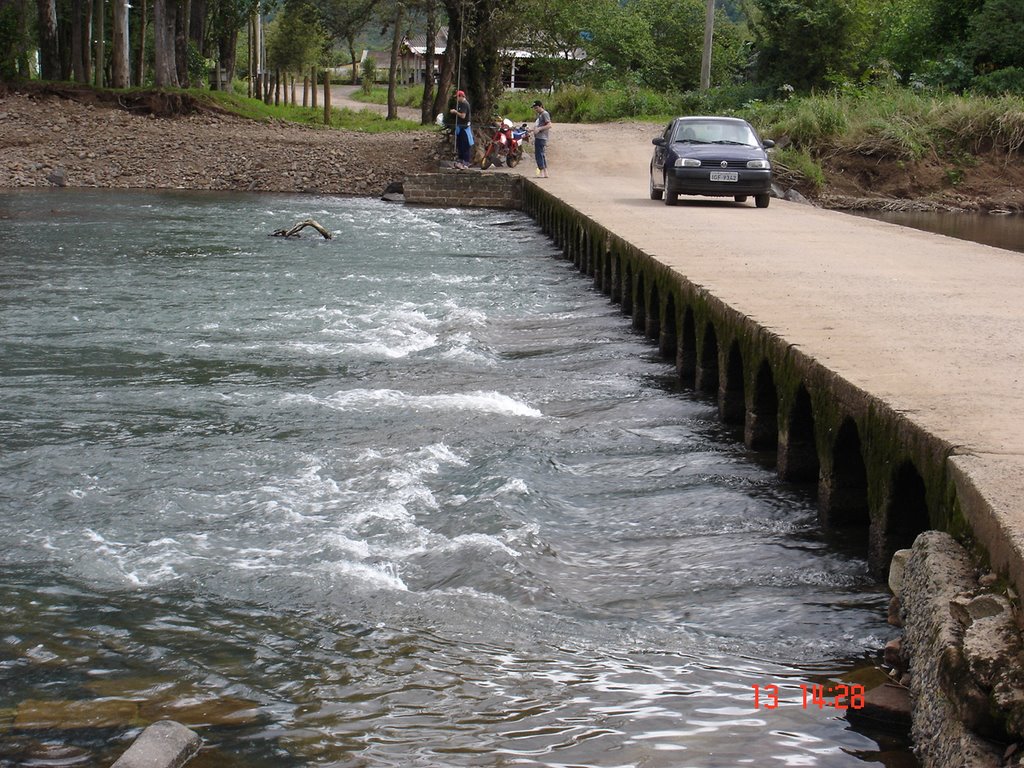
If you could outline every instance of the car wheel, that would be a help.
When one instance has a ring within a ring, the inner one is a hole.
[[[735,202],[740,203],[744,203],[748,200],[746,195],[735,195],[734,198]]]
[[[649,195],[651,200],[658,200],[662,199],[663,195],[663,191],[659,189],[654,186],[653,170],[649,178]]]
[[[664,201],[667,206],[673,206],[677,205],[678,199],[678,193],[670,182],[668,177],[665,178],[664,195]]]
[[[769,194],[760,194],[755,196],[755,204],[757,208],[767,208],[771,199]]]

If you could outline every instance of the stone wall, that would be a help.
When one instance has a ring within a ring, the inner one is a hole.
[[[505,172],[487,172],[468,170],[448,170],[435,173],[414,174],[407,176],[403,185],[405,203],[443,207],[479,207],[509,209],[520,209],[522,205],[522,195],[523,180],[521,176]]]
[[[992,573],[977,577],[977,569],[968,552],[946,533],[932,531],[919,535],[911,550],[896,554],[889,582],[897,596],[904,633],[900,651],[903,666],[908,669],[913,713],[912,734],[917,755],[925,768],[992,768],[1024,765],[1020,748],[1024,735],[1024,652],[1013,605]]]

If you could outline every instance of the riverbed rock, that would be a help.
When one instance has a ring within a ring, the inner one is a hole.
[[[179,723],[172,721],[161,721],[146,728],[123,755],[113,764],[112,768],[180,768],[198,752],[202,742],[197,734]]]

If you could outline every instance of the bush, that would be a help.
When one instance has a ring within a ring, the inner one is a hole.
[[[971,82],[970,88],[972,92],[980,95],[997,96],[1005,94],[1015,94],[1024,95],[1024,68],[1016,67],[1007,67],[987,74],[975,77]]]
[[[807,151],[789,148],[773,150],[771,155],[775,178],[786,186],[809,186],[811,192],[820,188],[825,185],[825,176],[822,169]]]
[[[376,73],[376,65],[372,57],[368,56],[362,64],[361,71],[361,85],[363,93],[369,95],[371,92],[375,83]]]

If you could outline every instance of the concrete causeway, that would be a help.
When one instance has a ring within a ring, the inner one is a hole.
[[[991,564],[1024,594],[1024,254],[774,199],[766,210],[724,199],[682,197],[674,208],[648,198],[650,141],[662,128],[647,123],[607,126],[557,125],[549,146],[550,179],[535,178],[531,156],[515,170],[537,187],[575,211],[578,218],[614,234],[670,271],[675,279],[713,297],[787,346],[827,369],[878,408],[897,415],[911,433],[926,436],[939,456],[950,505],[968,522],[974,539],[991,558]],[[860,433],[866,447],[873,438],[869,431]]]

